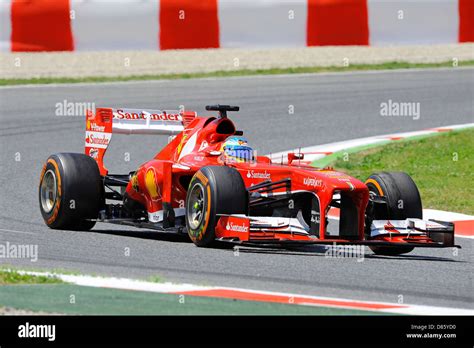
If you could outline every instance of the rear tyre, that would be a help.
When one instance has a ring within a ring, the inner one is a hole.
[[[103,185],[98,167],[94,159],[84,154],[70,153],[59,153],[49,157],[43,168],[41,175],[39,189],[39,199],[40,211],[47,226],[53,229],[80,230],[89,230],[95,225],[95,221],[88,220],[98,218],[99,211],[104,204]]]
[[[207,166],[200,169],[193,177],[189,185],[186,201],[186,225],[189,237],[198,247],[206,247],[211,245],[215,239],[215,228],[218,218],[217,214],[246,214],[248,210],[248,196],[243,179],[237,170],[223,166]]]
[[[409,218],[422,218],[422,207],[421,198],[417,186],[409,175],[403,172],[381,172],[372,175],[367,179],[366,184],[370,192],[376,195],[385,197],[387,202],[387,209],[374,211],[372,219],[377,220],[391,219],[396,220],[403,220]],[[383,255],[398,255],[408,253],[412,251],[415,247],[380,247],[370,246],[371,250],[376,254]],[[366,234],[370,235],[370,226],[366,226]]]

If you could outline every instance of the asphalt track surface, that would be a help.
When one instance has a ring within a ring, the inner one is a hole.
[[[462,248],[456,256],[451,249],[417,249],[406,256],[392,257],[375,256],[368,249],[364,260],[327,258],[322,247],[299,250],[279,250],[244,248],[236,255],[232,249],[223,247],[211,249],[198,248],[183,237],[112,225],[99,224],[90,232],[52,231],[44,225],[39,211],[37,195],[39,176],[43,163],[50,154],[58,152],[82,152],[84,144],[84,117],[55,116],[56,104],[65,102],[93,102],[98,106],[120,106],[146,108],[175,108],[182,104],[203,114],[205,104],[224,103],[241,105],[241,112],[233,116],[238,128],[242,128],[254,147],[265,153],[367,136],[473,122],[474,69],[444,69],[435,70],[232,78],[123,83],[111,84],[0,88],[1,148],[0,243],[38,244],[38,262],[22,259],[0,259],[1,263],[30,268],[72,270],[87,273],[136,278],[159,276],[166,280],[206,285],[231,286],[323,296],[465,308],[473,308],[472,263],[473,239],[457,239]],[[129,172],[153,156],[166,141],[166,137],[146,136],[115,136],[106,158],[111,173]],[[380,103],[389,101],[421,103],[421,116],[418,120],[408,117],[380,117]],[[294,114],[288,114],[290,104],[294,106]],[[125,161],[127,151],[130,155],[130,162]]]

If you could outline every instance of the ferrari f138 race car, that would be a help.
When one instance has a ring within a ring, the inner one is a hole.
[[[407,174],[400,172],[382,172],[371,175],[365,183],[343,173],[327,168],[317,168],[301,163],[304,153],[289,153],[286,160],[275,164],[269,157],[257,155],[228,116],[228,112],[240,110],[238,106],[210,105],[205,110],[219,112],[215,117],[200,117],[193,111],[167,111],[111,108],[101,108],[87,112],[86,121],[85,154],[73,153],[60,153],[49,156],[43,168],[39,188],[39,205],[45,224],[54,229],[90,230],[98,221],[176,233],[187,233],[196,246],[207,247],[217,240],[239,244],[260,245],[356,244],[369,246],[376,254],[395,255],[410,252],[415,247],[455,247],[453,223],[422,219],[422,204],[417,186]],[[110,174],[104,164],[104,156],[114,134],[160,134],[169,136],[169,142],[154,158],[142,164],[138,169],[126,174]],[[338,220],[329,219],[330,212],[339,212]]]

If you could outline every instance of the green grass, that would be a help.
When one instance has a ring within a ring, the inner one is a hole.
[[[412,63],[396,61],[378,64],[356,64],[345,67],[341,66],[319,67],[308,67],[286,68],[282,69],[278,68],[251,70],[246,69],[229,71],[221,71],[202,73],[190,73],[172,74],[150,75],[122,76],[107,77],[95,76],[78,78],[60,77],[51,77],[24,79],[0,79],[0,85],[41,84],[94,82],[98,83],[103,82],[152,80],[169,79],[185,79],[209,77],[226,77],[235,76],[258,75],[292,74],[303,73],[339,72],[348,71],[381,70],[420,68],[451,67],[453,66],[451,61],[440,63]],[[474,66],[474,60],[459,62],[459,66]]]
[[[37,276],[21,274],[15,271],[0,270],[0,285],[8,285],[31,284],[46,284],[63,283],[60,279],[52,277],[41,276]]]
[[[4,265],[0,265],[0,273],[15,272],[22,271],[31,272],[46,273],[50,273],[54,276],[55,274],[60,275],[82,276],[85,275],[84,273],[76,270],[65,269],[61,268],[55,268],[51,269],[30,267],[25,267],[23,266],[19,267],[15,265],[6,264]],[[148,277],[140,280],[155,283],[163,283],[167,280],[161,276],[157,275],[153,275]],[[102,276],[95,273],[89,273],[85,274],[89,277],[100,277]]]
[[[396,141],[386,145],[369,149],[350,155],[347,161],[339,157],[332,165],[337,170],[345,172],[364,181],[371,174],[378,171],[405,171],[414,179],[420,191],[424,208],[431,208],[459,212],[474,215],[474,129],[454,131],[432,137],[414,140]]]

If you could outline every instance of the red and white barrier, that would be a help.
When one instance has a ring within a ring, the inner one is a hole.
[[[474,42],[474,0],[299,0],[147,0],[1,0],[0,5],[0,50],[7,51],[141,50],[232,47],[237,48],[292,47],[330,45],[382,45],[439,44],[465,42]]]

